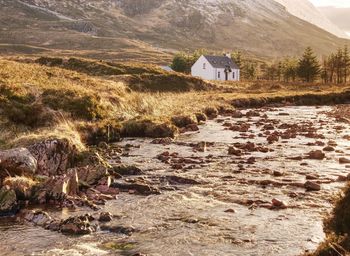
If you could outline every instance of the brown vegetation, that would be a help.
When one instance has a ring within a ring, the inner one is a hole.
[[[172,117],[189,116],[193,122],[205,121],[207,117],[211,118],[231,107],[261,106],[265,104],[323,104],[340,103],[349,99],[348,87],[310,84],[266,82],[220,83],[213,84],[186,75],[165,72],[152,65],[102,62],[77,59],[41,58],[37,60],[20,58],[0,59],[0,113],[2,117],[0,123],[0,148],[23,145],[47,138],[67,138],[81,149],[86,144],[97,144],[101,141],[112,142],[124,136],[173,137],[177,131],[175,125],[182,127]]]

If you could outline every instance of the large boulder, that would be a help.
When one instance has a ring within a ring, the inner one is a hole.
[[[16,212],[19,208],[15,191],[4,186],[0,190],[0,216],[5,216],[15,214]]]
[[[4,151],[0,151],[0,181],[2,181],[5,177],[10,176],[32,176],[35,174],[37,167],[37,160],[33,156],[28,149],[24,148],[17,148],[13,149]]]
[[[46,182],[42,183],[41,188],[37,193],[34,200],[44,204],[48,200],[54,200],[59,201],[63,200],[69,196],[76,196],[79,191],[79,181],[77,171],[74,169],[69,169],[66,174],[59,176],[50,177]]]
[[[75,169],[77,172],[78,178],[80,183],[88,185],[95,185],[101,180],[105,177],[108,177],[108,169],[102,166],[90,167],[92,166],[88,166],[86,167],[77,168]]]
[[[48,140],[29,146],[28,149],[37,161],[37,174],[42,175],[48,176],[61,175],[65,173],[72,163],[72,160],[75,154],[75,148],[71,146],[68,140],[63,139],[63,140],[54,139],[52,140]]]

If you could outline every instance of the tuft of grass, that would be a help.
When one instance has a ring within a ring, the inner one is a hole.
[[[66,112],[71,114],[73,118],[76,118],[90,121],[96,119],[101,119],[108,116],[107,111],[101,104],[101,99],[98,95],[86,94],[87,93],[79,94],[78,92],[70,90],[62,90],[48,89],[43,92],[42,97],[42,102],[49,107],[55,110],[62,110]]]
[[[149,119],[142,119],[136,118],[127,121],[123,123],[123,126],[121,131],[121,135],[127,137],[148,137],[155,138],[174,137],[177,132],[177,128],[171,124],[166,122],[165,123],[161,123],[153,121]]]
[[[15,177],[7,177],[3,182],[3,186],[7,186],[15,191],[18,199],[22,199],[23,200],[28,199],[31,195],[32,188],[38,183],[30,178],[22,176],[17,176]]]
[[[349,183],[344,192],[338,199],[335,205],[335,207],[330,217],[325,220],[325,230],[327,234],[327,240],[321,244],[315,253],[311,254],[314,256],[329,256],[350,255],[350,236],[349,238],[350,230],[350,185]]]
[[[126,83],[132,90],[140,92],[180,92],[199,91],[203,91],[213,89],[214,87],[213,85],[198,78],[178,73],[167,73],[163,74],[145,74],[128,76],[123,79]]]
[[[136,74],[145,74],[143,73],[152,74],[161,74],[165,72],[158,67],[153,65],[149,65],[143,64],[143,65],[131,63],[117,63],[101,61],[73,58],[65,59],[61,58],[41,57],[34,61],[44,66],[55,67],[59,67],[70,70],[76,71],[80,73],[83,73],[94,76],[111,76],[115,75]]]
[[[175,116],[171,118],[172,123],[179,128],[183,128],[189,126],[187,125],[196,124],[196,122],[191,116],[181,115],[179,116]]]

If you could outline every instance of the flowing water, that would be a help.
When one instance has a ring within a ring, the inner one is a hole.
[[[116,200],[110,201],[103,207],[103,211],[108,211],[116,215],[112,224],[128,227],[132,226],[136,230],[130,236],[100,231],[91,235],[80,237],[66,236],[11,219],[0,219],[0,255],[133,255],[138,252],[149,255],[299,255],[306,251],[315,249],[324,238],[322,219],[332,208],[330,201],[332,196],[346,184],[337,180],[349,173],[349,166],[339,164],[339,158],[350,156],[350,143],[344,135],[349,135],[350,127],[344,124],[337,123],[322,112],[331,110],[327,107],[288,107],[261,111],[260,116],[252,117],[235,118],[228,116],[209,121],[200,127],[200,131],[181,135],[170,145],[153,144],[150,139],[127,139],[113,146],[128,149],[127,153],[117,157],[110,156],[111,163],[118,162],[128,165],[138,165],[145,173],[138,177],[127,177],[126,181],[147,183],[160,189],[162,194],[156,195],[144,196],[121,192]],[[295,138],[281,140],[272,144],[268,144],[263,124],[274,124],[274,132],[282,124],[294,124],[315,128],[316,136],[309,136],[306,131]],[[228,147],[237,142],[244,143],[249,141],[268,149],[268,152],[246,152],[241,156],[228,155]],[[320,160],[305,159],[305,154],[313,150],[325,148],[320,142],[328,143],[336,141],[335,151],[326,153],[326,159]],[[234,124],[241,122],[251,124],[248,132],[236,132],[225,129],[228,123]],[[321,184],[321,191],[308,192],[303,187],[307,177]],[[174,167],[174,163],[159,160],[157,156],[168,151],[177,162],[182,164],[181,168]],[[73,214],[81,214],[84,210],[72,212],[52,209],[48,211],[55,217],[66,217]],[[163,179],[174,175],[198,182],[198,184],[183,184]],[[270,209],[271,201],[275,197],[289,206],[285,209]],[[204,152],[196,150],[196,144],[206,142],[207,146]],[[303,159],[293,158],[303,156]]]

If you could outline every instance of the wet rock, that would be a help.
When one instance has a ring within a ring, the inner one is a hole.
[[[257,111],[251,110],[246,113],[246,117],[259,117],[260,115],[261,114]]]
[[[108,148],[109,150],[109,145],[105,142],[99,142],[98,147],[98,148],[107,150]]]
[[[129,236],[137,230],[135,228],[131,226],[127,227],[123,226],[110,224],[111,225],[101,225],[101,230],[106,231],[113,232],[111,233],[123,234]]]
[[[274,124],[267,124],[263,126],[263,130],[274,130],[275,129],[273,125]]]
[[[273,134],[269,136],[268,135],[267,140],[269,144],[273,144],[274,142],[278,142],[279,140],[279,136],[275,134]]]
[[[207,116],[203,113],[196,113],[195,115],[198,123],[207,121]]]
[[[38,211],[34,210],[29,210],[24,213],[24,219],[29,222],[35,224],[33,225],[43,226],[41,227],[48,225],[52,220],[51,216],[46,212],[39,210]]]
[[[186,130],[187,132],[191,132],[192,130],[192,132],[199,131],[199,128],[197,124],[190,124],[186,126]]]
[[[76,152],[74,148],[70,145],[68,140],[48,140],[29,146],[28,149],[37,161],[37,174],[46,176],[59,175],[64,174],[71,164],[74,156]]]
[[[331,140],[329,141],[328,141],[327,145],[328,143],[328,146],[336,147],[338,145],[336,141]]]
[[[90,166],[86,166],[86,167],[75,168],[76,171],[78,176],[79,182],[89,185],[94,185],[98,183],[103,178],[108,176],[108,172],[106,167],[102,166],[98,166],[94,167]]]
[[[17,148],[13,149],[4,151],[0,151],[0,181],[8,176],[32,176],[36,173],[37,167],[37,161],[27,148]]]
[[[241,156],[242,155],[242,151],[238,149],[237,149],[234,147],[229,147],[228,152],[229,155]]]
[[[96,226],[93,225],[89,222],[94,219],[89,215],[84,215],[80,216],[77,216],[71,217],[61,222],[60,227],[60,231],[65,234],[74,235],[84,235],[89,234],[96,231]]]
[[[324,150],[322,151],[329,152],[335,151],[334,147],[330,146],[328,146],[322,149]]]
[[[204,140],[203,142],[200,142],[194,146],[194,150],[201,152],[206,152],[207,148],[207,144]]]
[[[227,213],[236,213],[236,210],[232,209],[228,209],[223,212]]]
[[[9,189],[5,186],[0,189],[0,217],[3,216],[12,215],[16,213],[18,211],[19,207],[18,202],[17,204],[17,199],[15,191],[11,189]]]
[[[278,199],[274,198],[274,200],[273,198],[271,202],[272,204],[272,205],[274,208],[285,209],[287,208],[287,204],[284,202]]]
[[[129,166],[119,165],[121,166],[117,166],[113,167],[111,171],[116,173],[122,176],[130,176],[141,175],[145,173],[139,168],[135,166]]]
[[[280,171],[273,171],[273,176],[277,177],[281,177],[284,176],[284,173]]]
[[[217,117],[219,113],[217,109],[213,107],[208,107],[204,109],[204,112],[207,117],[211,119],[213,119]]]
[[[350,164],[350,159],[343,157],[342,156],[339,160],[339,163],[342,164]]]
[[[171,118],[172,123],[179,128],[185,128],[190,125],[196,124],[196,122],[189,116],[176,116]]]
[[[176,176],[166,176],[165,178],[169,183],[173,185],[177,184],[190,185],[198,185],[202,183],[193,179],[187,178]]]
[[[145,195],[160,194],[160,193],[159,189],[146,184],[136,183],[126,183],[116,182],[111,184],[111,187],[119,189],[121,191],[129,192],[130,191],[134,191],[138,193],[138,194]]]
[[[159,138],[155,139],[150,143],[155,144],[170,145],[173,141],[173,139],[169,137],[165,138]]]
[[[350,181],[350,174],[346,176],[344,175],[339,175],[337,179],[337,181],[342,182]]]
[[[318,175],[314,175],[308,174],[307,176],[306,174],[306,179],[309,180],[316,180],[320,177]]]
[[[109,222],[113,220],[113,217],[111,213],[107,212],[102,212],[101,214],[100,212],[99,219],[97,219],[101,222]]]
[[[231,115],[233,118],[242,118],[243,117],[243,113],[241,111],[237,110],[236,110],[232,112]]]
[[[307,181],[304,185],[305,189],[309,191],[320,191],[321,189],[321,185],[317,183],[311,181]]]
[[[325,158],[325,154],[320,150],[314,150],[316,151],[312,151],[308,153],[308,158],[310,159],[319,160],[323,160]]]
[[[256,162],[256,158],[255,157],[251,157],[247,159],[247,164],[254,164]]]

